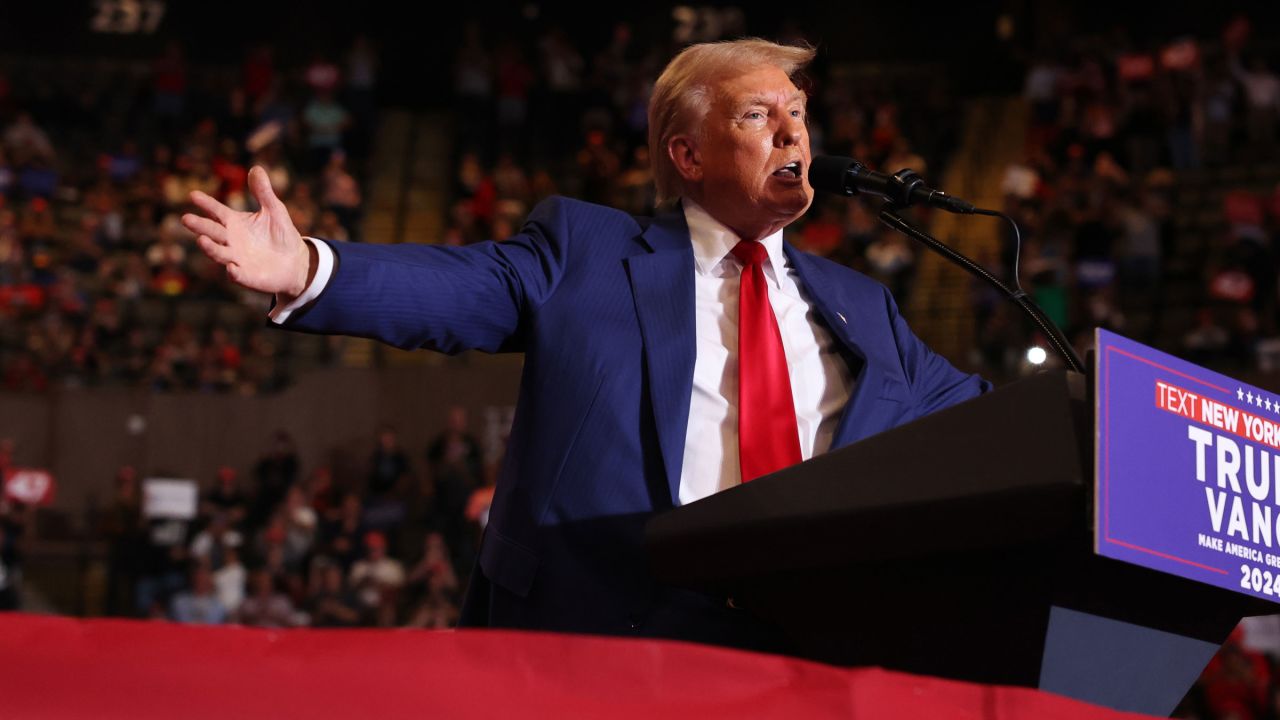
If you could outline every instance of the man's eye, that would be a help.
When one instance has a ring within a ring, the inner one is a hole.
[[[792,110],[791,113],[792,117],[800,118],[804,116],[804,112],[800,110]]]
[[[761,119],[765,116],[761,111],[749,111],[746,116],[747,119]]]

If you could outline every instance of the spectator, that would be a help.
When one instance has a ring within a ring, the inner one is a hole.
[[[318,173],[328,165],[331,155],[342,148],[344,133],[351,127],[352,121],[349,113],[337,100],[333,89],[320,89],[314,97],[303,110],[302,119],[308,133],[308,141],[311,152],[311,168]]]
[[[285,200],[290,213],[290,218],[301,232],[310,233],[317,220],[321,208],[314,198],[311,184],[305,181],[301,181],[294,184],[290,193]]]
[[[301,486],[293,485],[289,489],[280,511],[281,518],[285,533],[284,547],[285,551],[285,566],[292,571],[301,571],[310,555],[317,533],[317,517]]]
[[[367,531],[363,520],[362,503],[359,495],[355,493],[348,493],[343,498],[337,521],[328,522],[323,531],[323,552],[336,559],[344,569],[350,568],[359,557],[363,556],[365,552],[364,541]]]
[[[1250,141],[1263,156],[1269,158],[1274,156],[1276,121],[1277,114],[1280,110],[1280,79],[1272,72],[1263,58],[1255,56],[1252,60],[1248,69],[1243,68],[1234,57],[1231,62],[1232,72],[1243,88],[1248,107],[1247,124]]]
[[[891,291],[897,296],[906,296],[910,269],[914,262],[914,252],[906,239],[898,234],[885,231],[867,248],[866,255],[872,275],[889,286]]]
[[[55,150],[46,132],[36,124],[31,114],[24,111],[19,112],[14,122],[7,127],[3,134],[3,143],[6,153],[14,165],[19,167],[39,161],[52,162],[55,157]]]
[[[468,420],[465,408],[453,405],[449,410],[446,427],[431,443],[427,452],[427,461],[434,498],[433,525],[441,531],[448,546],[460,550],[459,559],[472,556],[475,550],[471,546],[469,535],[463,526],[465,505],[470,494],[480,483],[482,471],[482,457],[478,441],[468,430]]]
[[[496,55],[497,118],[501,148],[508,151],[524,149],[524,129],[528,112],[529,97],[535,78],[529,63],[522,53],[519,45],[513,42],[505,42],[498,49]]]
[[[315,571],[320,577],[320,588],[309,598],[308,609],[313,627],[352,627],[360,624],[362,619],[359,601],[355,593],[346,587],[342,567],[332,562],[324,562]]]
[[[146,254],[146,260],[152,269],[153,273],[158,273],[163,268],[169,267],[181,272],[181,267],[186,259],[186,248],[179,243],[176,233],[172,232],[165,232],[160,235],[157,241],[148,248]]]
[[[192,573],[192,590],[177,593],[172,602],[172,617],[177,622],[189,624],[207,624],[214,625],[226,623],[230,614],[223,604],[215,588],[212,574],[205,563],[199,562]]]
[[[271,573],[263,568],[253,571],[250,577],[251,594],[244,598],[236,612],[232,616],[233,622],[250,626],[270,628],[282,628],[293,627],[305,623],[305,618],[299,616],[289,598],[285,595],[276,591]]]
[[[427,534],[422,558],[405,579],[407,589],[417,591],[420,599],[407,624],[411,627],[446,628],[456,625],[459,611],[454,600],[458,587],[458,581],[444,537],[439,531]]]
[[[408,476],[409,466],[407,456],[401,447],[397,432],[391,426],[383,426],[378,432],[377,445],[370,462],[370,472],[368,480],[368,489],[371,496],[385,495],[395,489]]]
[[[249,50],[241,67],[241,85],[249,101],[255,103],[265,96],[275,81],[274,50],[270,44],[264,43]]]
[[[307,85],[316,94],[336,92],[341,81],[341,69],[334,63],[316,52],[307,68],[304,74]]]
[[[144,564],[135,591],[135,609],[141,616],[154,616],[157,608],[166,608],[172,596],[184,586],[188,556],[187,549],[187,540],[190,530],[189,523],[178,519],[154,518],[149,520],[145,546],[142,556]]]
[[[364,158],[367,154],[368,137],[374,125],[375,109],[375,91],[379,62],[377,54],[372,41],[365,34],[357,34],[346,57],[345,79],[346,83],[346,105],[351,110],[354,124],[356,130],[350,150],[355,157]]]
[[[1269,661],[1260,653],[1246,649],[1242,643],[1242,631],[1237,628],[1202,673],[1201,679],[1204,689],[1205,704],[1212,717],[1242,720],[1254,720],[1269,716],[1270,698],[1267,692],[1272,675]]]
[[[334,211],[326,209],[321,212],[318,219],[312,229],[312,234],[319,237],[340,242],[346,242],[351,240],[348,229],[343,226],[338,216]]]
[[[108,573],[105,611],[108,616],[131,616],[134,611],[133,593],[141,570],[140,562],[145,548],[145,539],[140,490],[137,473],[133,466],[125,465],[118,470],[115,477],[113,498],[103,517],[99,531],[109,544],[108,555]]]
[[[336,522],[340,515],[341,496],[334,485],[331,469],[323,466],[315,469],[311,475],[307,490],[307,494],[321,530],[327,523]]]
[[[460,128],[461,146],[468,149],[482,146],[489,133],[493,84],[493,72],[492,63],[482,37],[480,25],[472,20],[464,27],[462,35],[463,39],[454,59],[454,91],[460,114],[468,120]]]
[[[243,543],[243,536],[230,525],[228,516],[220,512],[215,512],[211,517],[208,527],[199,532],[192,541],[189,550],[190,556],[199,562],[206,563],[212,568],[221,568],[225,563],[228,550],[238,549]]]
[[[256,492],[249,523],[251,527],[261,527],[284,499],[289,489],[297,480],[299,462],[294,441],[291,435],[282,429],[272,434],[271,449],[255,465],[254,472]]]
[[[656,204],[656,195],[648,148],[644,145],[639,145],[632,151],[631,164],[617,179],[615,205],[620,208],[637,215],[652,215]]]
[[[804,251],[827,257],[833,255],[838,251],[843,240],[844,233],[843,228],[839,222],[839,213],[835,206],[828,204],[823,204],[817,213],[817,217],[807,222],[801,231],[801,236],[798,243]]]
[[[21,609],[19,589],[21,577],[11,546],[11,542],[4,533],[0,533],[0,611],[11,611]]]
[[[366,558],[358,561],[351,567],[349,580],[364,610],[372,616],[376,625],[383,627],[393,626],[396,621],[396,609],[400,591],[405,583],[405,571],[400,561],[388,556],[385,536],[378,532],[369,532],[364,539],[368,554]]]
[[[22,608],[22,588],[23,582],[21,544],[27,527],[30,509],[0,493],[0,610],[17,610]],[[12,466],[13,441],[8,439],[0,439],[0,477],[4,477]]]
[[[213,581],[217,595],[222,605],[230,614],[234,614],[239,608],[245,596],[247,572],[240,560],[240,550],[238,546],[229,545],[224,548],[222,565],[213,572]]]
[[[327,210],[335,214],[339,223],[351,239],[359,239],[360,207],[362,200],[358,184],[346,168],[346,153],[337,150],[330,157],[324,173],[323,182],[323,202]],[[321,233],[320,237],[331,237]]]

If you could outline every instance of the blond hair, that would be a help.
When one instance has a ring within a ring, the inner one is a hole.
[[[762,66],[776,66],[792,78],[814,58],[816,52],[813,48],[782,45],[758,38],[746,38],[737,40],[691,45],[680,52],[666,67],[655,84],[648,108],[648,141],[657,191],[657,201],[660,205],[680,198],[683,188],[682,179],[668,152],[668,144],[672,137],[700,126],[710,105],[711,86],[715,81],[747,72]]]

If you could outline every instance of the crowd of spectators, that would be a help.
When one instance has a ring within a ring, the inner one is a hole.
[[[1028,57],[1025,88],[1028,125],[1024,159],[991,179],[1005,194],[1004,209],[1020,223],[1023,239],[1018,270],[1023,285],[1082,351],[1090,347],[1092,327],[1108,328],[1191,359],[1230,371],[1280,368],[1276,275],[1280,261],[1272,246],[1280,215],[1280,162],[1276,137],[1280,83],[1248,19],[1237,16],[1213,35],[1162,38],[1139,45],[1109,36],[1078,36],[1059,52]],[[655,210],[644,111],[655,75],[679,45],[660,37],[643,37],[621,22],[606,42],[587,50],[554,29],[529,38],[486,34],[473,24],[464,33],[453,65],[456,117],[453,197],[443,242],[457,244],[509,236],[537,201],[557,192],[647,215]],[[849,155],[885,171],[909,167],[936,181],[958,139],[959,99],[950,92],[943,73],[905,66],[836,66],[819,59],[801,82],[810,94],[809,119],[814,153]],[[918,247],[878,223],[873,202],[818,199],[805,219],[787,230],[791,242],[877,277],[906,304],[911,294]],[[986,287],[977,287],[975,341],[966,363],[996,378],[1025,369],[1024,349],[1042,341],[1012,307]],[[1015,266],[1015,244],[1010,234],[999,253],[978,259],[1009,278]],[[788,31],[780,41],[804,42],[800,34]]]
[[[1273,241],[1280,229],[1280,169],[1276,133],[1280,101],[1280,82],[1248,20],[1237,16],[1213,36],[1167,38],[1147,46],[1127,47],[1111,38],[1083,38],[1065,52],[1033,58],[1026,74],[1025,95],[1030,118],[1024,161],[1007,167],[1002,181],[1006,211],[1019,220],[1023,234],[1020,278],[1042,307],[1067,331],[1079,349],[1091,346],[1090,329],[1101,326],[1225,371],[1275,370],[1272,346],[1279,330],[1275,277],[1280,268]],[[1036,340],[1000,299],[984,292],[978,301],[977,355],[985,368],[1009,369],[1020,351]],[[1003,254],[988,263],[1008,271],[1013,267],[1013,241],[1007,240]]]
[[[243,183],[249,164],[265,165],[301,231],[333,239],[360,240],[361,183],[373,128],[377,59],[368,41],[358,37],[339,63],[321,56],[285,65],[266,44],[248,51],[238,67],[195,67],[175,43],[150,64],[0,60],[0,319],[0,389],[40,391],[52,385],[134,384],[160,389],[265,392],[287,383],[296,354],[321,363],[333,356],[332,343],[261,331],[268,298],[236,288],[197,250],[178,220],[190,190],[202,189],[236,207],[253,209]],[[1212,36],[1166,38],[1139,46],[1110,37],[1077,37],[1068,47],[1028,59],[1025,90],[1029,118],[1025,159],[1008,167],[1001,182],[1006,208],[1023,227],[1020,277],[1036,299],[1082,348],[1094,326],[1111,328],[1201,362],[1237,369],[1279,366],[1275,234],[1280,203],[1276,133],[1280,83],[1247,19],[1237,17]],[[472,22],[458,35],[453,67],[453,170],[443,244],[511,236],[537,201],[556,192],[645,214],[654,212],[652,173],[646,138],[646,107],[654,78],[682,41],[619,23],[605,39],[573,37],[553,25],[534,33],[507,32]],[[958,141],[960,101],[936,67],[893,64],[838,65],[821,56],[804,76],[814,153],[849,155],[885,171],[908,167],[936,180]],[[793,244],[872,274],[908,302],[918,248],[878,223],[872,202],[819,199],[807,217],[787,231]],[[979,288],[971,365],[1000,378],[1018,364],[1022,350],[1037,340],[1005,302]],[[1014,269],[1013,242],[996,256],[979,258],[1007,275]],[[778,40],[804,43],[802,34],[788,26]]]
[[[178,218],[189,208],[188,193],[199,189],[240,210],[257,210],[244,185],[249,165],[263,165],[301,232],[343,240],[359,240],[363,176],[374,119],[373,91],[378,61],[368,41],[358,37],[340,64],[319,55],[304,63],[283,63],[266,44],[248,52],[238,67],[190,64],[176,41],[151,63],[0,57],[0,390],[41,391],[51,387],[112,384],[250,394],[276,389],[287,379],[291,349],[281,335],[261,333],[269,298],[233,286],[221,268],[199,252]],[[307,349],[317,362],[325,360],[327,348]]]
[[[655,197],[647,137],[647,103],[659,71],[682,44],[667,36],[643,37],[628,23],[618,23],[604,46],[589,51],[568,41],[564,33],[554,28],[532,38],[484,34],[477,25],[469,26],[455,58],[454,71],[456,161],[444,243],[457,244],[510,236],[536,202],[555,192],[616,207],[638,215],[653,214]],[[944,73],[929,65],[834,66],[820,56],[799,81],[810,97],[808,115],[813,153],[854,156],[875,169],[911,167],[925,176],[944,167],[959,135],[958,98],[949,90]],[[788,239],[800,247],[865,270],[902,292],[907,290],[915,251],[907,242],[880,227],[868,203],[819,198],[805,223],[790,228]],[[799,32],[789,28],[776,38],[780,42],[807,43]]]
[[[364,174],[374,128],[375,52],[361,37],[341,56],[284,64],[267,44],[250,50],[236,67],[193,67],[175,43],[149,65],[0,59],[0,391],[111,384],[253,394],[281,388],[303,355],[320,363],[332,356],[332,345],[263,330],[268,298],[237,288],[197,250],[177,219],[196,188],[240,209],[255,209],[243,183],[250,164],[263,164],[301,232],[337,240],[360,240]],[[1237,17],[1213,35],[1170,37],[1140,46],[1094,36],[1028,60],[1024,96],[1029,120],[1024,156],[1000,177],[1005,210],[1020,222],[1023,242],[1017,264],[1011,236],[997,255],[978,259],[1007,276],[1015,269],[1039,305],[1085,350],[1092,327],[1107,327],[1197,362],[1231,371],[1280,369],[1280,251],[1280,80],[1248,20]],[[444,432],[425,448],[406,450],[391,427],[378,431],[364,476],[338,478],[325,466],[302,476],[292,440],[283,433],[247,475],[225,466],[204,486],[194,520],[147,517],[137,469],[122,466],[114,478],[114,498],[94,529],[109,548],[105,612],[110,615],[274,627],[453,627],[492,496],[492,473],[462,411],[454,409]],[[441,243],[456,245],[512,235],[536,202],[556,192],[646,215],[655,211],[645,112],[653,81],[681,43],[619,23],[604,42],[588,42],[553,27],[528,36],[491,31],[474,22],[461,32],[454,60],[451,200]],[[960,101],[936,67],[895,65],[836,66],[821,58],[805,75],[813,153],[852,156],[881,171],[910,167],[936,183],[959,139]],[[821,200],[787,235],[797,246],[857,268],[888,284],[903,305],[910,298],[917,247],[878,223],[872,201]],[[1280,622],[1244,624],[1206,670],[1179,717],[1276,717]],[[995,378],[1014,372],[1035,336],[1008,303],[979,286],[972,365]],[[0,499],[0,610],[19,607],[23,540],[32,510]],[[0,476],[12,457],[12,443],[0,441]],[[790,29],[777,40],[804,41]]]
[[[303,476],[292,438],[281,431],[273,437],[271,448],[254,465],[245,484],[235,468],[221,467],[211,482],[203,483],[197,516],[188,520],[148,515],[136,469],[127,465],[116,473],[114,498],[97,523],[98,537],[109,545],[105,611],[107,615],[169,619],[180,622],[212,624],[233,623],[264,627],[342,627],[359,626],[454,627],[492,495],[493,467],[485,465],[479,440],[469,432],[465,410],[453,407],[442,432],[417,454],[402,446],[394,428],[380,428],[362,477],[338,478],[324,465]]]
[[[1280,716],[1280,638],[1280,615],[1246,618],[1234,631],[1204,669],[1199,679],[1171,716],[1184,720],[1264,720]]]

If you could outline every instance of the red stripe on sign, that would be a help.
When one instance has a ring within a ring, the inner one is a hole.
[[[1250,442],[1266,445],[1280,450],[1280,424],[1273,420],[1209,398],[1201,397],[1192,392],[1162,381],[1156,381],[1156,406],[1161,409],[1200,424],[1208,426],[1239,437]]]

